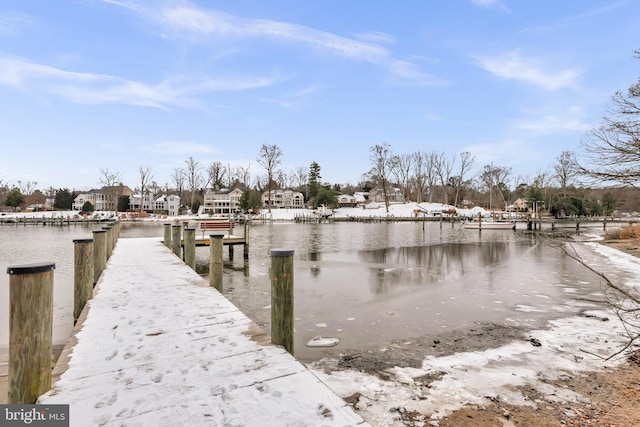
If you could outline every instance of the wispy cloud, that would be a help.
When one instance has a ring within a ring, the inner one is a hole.
[[[7,12],[0,12],[0,35],[13,35],[18,33],[26,26],[30,26],[35,22],[34,19],[27,15],[17,13]]]
[[[173,105],[189,106],[194,107],[199,105],[198,95],[212,92],[245,90],[272,85],[282,78],[276,77],[267,77],[247,78],[237,77],[228,79],[194,78],[190,76],[167,78],[155,85],[108,75],[67,71],[46,65],[38,64],[16,57],[0,56],[0,84],[28,91],[37,91],[55,94],[70,101],[85,104],[100,104],[113,103],[145,106],[166,109]]]
[[[516,131],[525,131],[536,136],[553,134],[561,132],[583,132],[591,128],[591,125],[582,121],[584,114],[580,107],[575,106],[564,109],[555,109],[555,111],[561,111],[561,113],[537,115],[526,119],[517,121],[513,126]]]
[[[381,32],[373,31],[375,32],[370,32],[353,34],[354,37],[358,39],[366,42],[386,44],[394,44],[396,41],[395,37],[389,34]]]
[[[161,9],[159,17],[166,29],[173,31],[175,35],[185,34],[189,35],[198,34],[202,36],[232,37],[243,38],[270,38],[292,43],[297,43],[316,48],[331,51],[345,57],[373,62],[377,62],[389,57],[389,52],[384,48],[377,45],[346,38],[330,33],[290,23],[259,19],[244,19],[225,13],[217,11],[200,9],[195,6],[178,6]],[[155,13],[151,18],[156,18]]]
[[[318,86],[312,85],[301,89],[291,94],[286,95],[280,98],[267,98],[263,99],[263,102],[270,104],[276,105],[282,108],[289,110],[294,110],[298,108],[300,104],[305,102],[310,96],[320,90]]]
[[[394,79],[401,83],[405,82],[411,84],[423,86],[441,86],[449,83],[449,81],[434,76],[423,71],[420,67],[413,63],[405,61],[393,60],[386,64],[386,65]]]
[[[526,28],[522,32],[546,32],[554,30],[570,25],[574,25],[577,23],[582,23],[612,12],[630,3],[630,0],[623,0],[613,3],[597,8],[587,10],[582,13],[564,18],[546,25]],[[590,4],[586,3],[584,4],[588,6]]]
[[[510,11],[506,6],[502,0],[471,0],[471,3],[477,6],[487,8],[493,8],[501,10],[505,12],[510,13]]]
[[[181,38],[200,44],[209,42],[213,39],[269,39],[292,45],[297,45],[356,61],[364,61],[384,67],[398,79],[404,79],[405,83],[426,84],[442,84],[441,80],[419,70],[419,66],[394,58],[392,54],[383,44],[389,44],[395,41],[391,35],[378,32],[373,32],[358,34],[359,40],[308,27],[290,23],[263,19],[247,19],[215,10],[201,8],[189,3],[168,6],[156,9],[144,8],[128,1],[116,0],[102,0],[131,10],[158,26],[164,36],[172,38]]]
[[[570,88],[576,86],[576,79],[580,74],[579,70],[573,69],[567,69],[555,71],[545,70],[545,65],[543,60],[531,57],[523,57],[518,50],[515,50],[503,55],[492,57],[488,56],[478,57],[477,60],[478,64],[487,71],[503,79],[515,80],[520,81],[538,86],[548,90],[556,90],[564,88]]]

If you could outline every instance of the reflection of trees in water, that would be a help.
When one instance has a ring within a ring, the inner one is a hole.
[[[497,241],[477,243],[449,243],[425,246],[390,248],[358,252],[359,259],[368,264],[375,264],[370,268],[371,284],[375,293],[383,293],[399,282],[406,284],[422,284],[443,281],[449,281],[462,276],[466,273],[477,268],[482,268],[507,261],[510,256],[510,247],[513,243]]]

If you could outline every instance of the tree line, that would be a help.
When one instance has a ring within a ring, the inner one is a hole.
[[[256,159],[263,172],[254,176],[250,172],[251,164],[235,165],[215,161],[205,165],[191,156],[186,159],[183,167],[175,168],[171,174],[171,184],[160,185],[155,181],[152,167],[140,166],[134,191],[139,194],[178,194],[186,207],[195,212],[203,201],[203,195],[208,190],[240,188],[243,192],[242,209],[262,207],[262,193],[268,192],[267,208],[271,208],[271,195],[274,190],[287,189],[301,192],[309,206],[337,206],[339,193],[352,194],[358,191],[366,193],[374,189],[381,189],[388,210],[390,193],[398,188],[406,201],[444,203],[458,207],[470,204],[487,207],[491,204],[500,209],[519,198],[537,204],[553,215],[609,215],[617,208],[629,211],[640,211],[640,200],[628,188],[635,188],[640,179],[640,78],[626,90],[615,92],[602,123],[586,133],[580,142],[580,152],[562,151],[548,169],[539,171],[532,176],[516,174],[510,167],[496,164],[484,164],[474,175],[475,157],[469,152],[453,154],[438,150],[419,150],[409,153],[394,153],[389,143],[374,144],[369,150],[370,168],[356,185],[322,182],[320,165],[314,161],[307,167],[302,166],[288,172],[281,169],[283,152],[277,145],[262,144]],[[0,179],[0,204],[13,207],[42,202],[47,198],[55,198],[55,209],[70,209],[77,192],[66,188],[39,190],[35,181],[21,181],[11,184]],[[122,180],[119,172],[101,168],[99,182],[105,188],[113,190],[113,208],[120,210],[117,189]],[[640,51],[634,51],[634,56],[640,59]]]

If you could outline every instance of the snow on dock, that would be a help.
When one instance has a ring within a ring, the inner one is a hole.
[[[39,398],[41,404],[70,404],[70,425],[167,426],[185,425],[192,426],[340,426],[369,425],[339,397],[284,349],[270,344],[263,331],[155,238],[120,239],[98,284],[95,297],[88,303],[54,371],[53,389]]]

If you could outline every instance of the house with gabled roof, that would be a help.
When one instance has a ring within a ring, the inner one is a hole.
[[[238,188],[232,189],[226,189],[214,190],[208,190],[204,196],[204,202],[200,207],[198,213],[208,213],[216,215],[227,215],[236,213],[241,211],[240,205],[240,201],[244,192]]]

